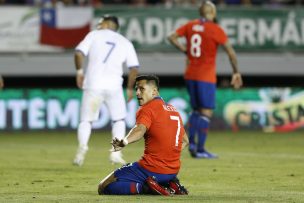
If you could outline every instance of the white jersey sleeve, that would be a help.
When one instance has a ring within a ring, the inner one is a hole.
[[[134,47],[132,43],[130,41],[128,44],[129,46],[127,50],[128,50],[127,55],[126,61],[126,65],[128,68],[133,67],[138,67],[139,65],[139,63],[137,55]]]
[[[86,56],[88,55],[91,45],[93,41],[93,33],[94,31],[90,32],[85,36],[85,37],[78,45],[75,49],[76,51],[80,51]]]

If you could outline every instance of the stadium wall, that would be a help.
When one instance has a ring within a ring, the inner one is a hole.
[[[217,106],[211,129],[224,130],[240,130],[244,129],[270,131],[282,131],[286,132],[303,128],[304,124],[303,84],[304,78],[303,58],[304,44],[304,26],[303,9],[285,8],[274,9],[266,8],[225,8],[220,10],[219,22],[224,28],[237,51],[240,69],[244,79],[245,88],[237,92],[230,89],[229,84],[231,70],[229,62],[224,53],[220,50],[217,60],[218,85]],[[31,130],[75,130],[79,119],[79,105],[81,93],[75,86],[75,71],[73,65],[73,47],[65,48],[46,45],[40,42],[42,13],[39,8],[25,7],[0,7],[0,73],[5,77],[5,89],[0,92],[0,131]],[[122,22],[120,31],[134,43],[139,54],[139,59],[141,64],[140,73],[147,74],[155,74],[160,77],[162,89],[161,93],[165,100],[177,106],[183,117],[184,122],[187,123],[187,115],[190,111],[189,101],[182,76],[184,71],[185,56],[177,52],[166,40],[166,36],[176,27],[184,22],[197,17],[197,8],[174,8],[169,11],[160,7],[150,8],[107,7],[105,8],[92,10],[91,29],[94,29],[100,16],[106,13],[117,14]],[[110,119],[104,106],[101,111],[101,117],[94,125],[95,129],[109,129]],[[138,106],[134,99],[128,106],[129,111],[127,120],[128,128],[134,124],[134,113]],[[155,11],[163,14],[155,17]]]

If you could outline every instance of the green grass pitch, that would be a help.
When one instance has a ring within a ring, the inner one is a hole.
[[[77,145],[75,132],[51,132],[7,133],[1,132],[0,137],[0,202],[95,202],[201,202],[224,203],[229,202],[233,203],[246,202],[251,203],[272,202],[293,203],[304,202],[304,131],[285,134],[254,132],[210,132],[207,144],[209,150],[218,154],[220,158],[216,160],[202,160],[192,159],[186,149],[182,155],[182,168],[179,175],[182,184],[186,186],[191,193],[187,196],[175,196],[171,197],[153,196],[97,196],[97,186],[100,180],[113,170],[119,166],[110,164],[108,160],[110,145],[110,132],[96,132],[92,135],[86,161],[83,167],[76,167],[71,164]],[[125,159],[129,162],[137,161],[143,153],[143,141],[128,146],[123,150]]]

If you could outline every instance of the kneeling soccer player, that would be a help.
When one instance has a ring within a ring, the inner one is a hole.
[[[188,192],[179,182],[177,177],[180,167],[180,160],[181,152],[188,144],[188,138],[185,132],[181,118],[175,107],[164,102],[159,93],[159,80],[157,76],[151,75],[141,75],[136,78],[136,94],[140,107],[136,115],[136,125],[130,131],[126,137],[122,140],[114,139],[112,143],[114,151],[118,151],[129,144],[137,141],[144,137],[145,145],[144,155],[139,161],[125,165],[110,174],[99,183],[98,190],[98,194],[115,195],[150,194],[170,195],[173,194],[188,194]]]

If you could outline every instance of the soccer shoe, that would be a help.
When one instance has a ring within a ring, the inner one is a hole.
[[[111,152],[110,157],[110,162],[113,164],[126,164],[126,162],[122,157],[122,153],[119,151],[115,152]]]
[[[185,187],[181,185],[178,178],[174,178],[173,180],[169,181],[169,188],[171,192],[171,194],[180,195],[188,195],[188,191]]]
[[[213,159],[217,159],[219,157],[215,154],[213,154],[206,151],[202,152],[197,152],[196,154],[196,158]]]
[[[159,195],[170,196],[171,194],[169,190],[163,187],[157,183],[154,176],[149,176],[146,180],[146,182],[148,186],[152,193],[153,194]]]
[[[188,149],[191,156],[191,157],[196,158],[196,146],[194,144],[190,144]]]
[[[78,166],[82,166],[83,165],[86,153],[88,151],[88,147],[86,146],[79,146],[77,152],[73,161],[73,164]]]

